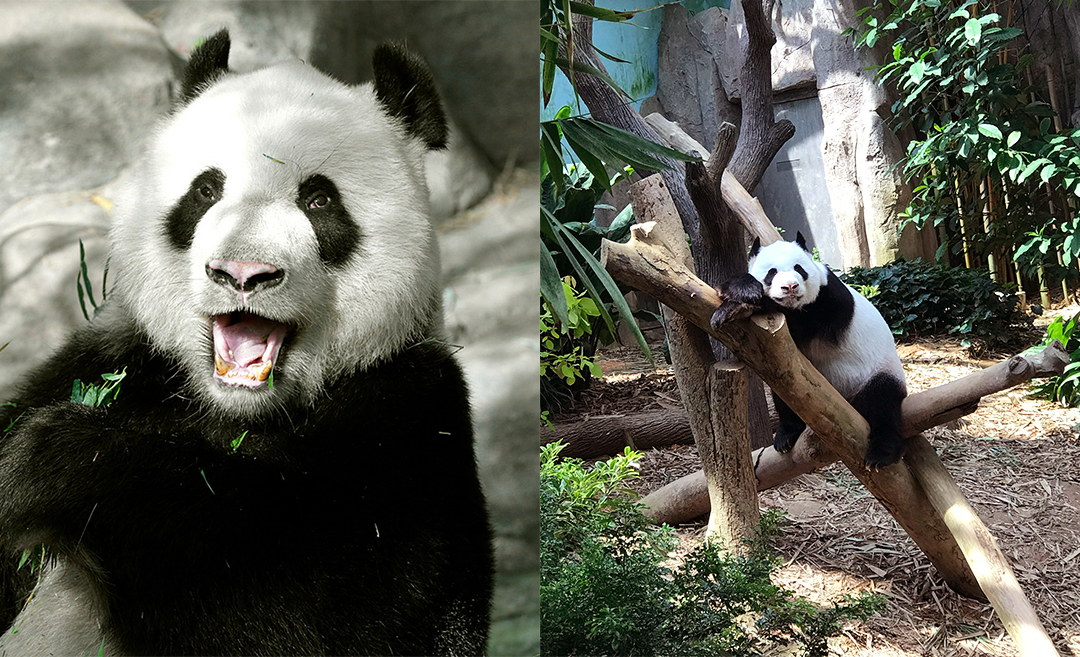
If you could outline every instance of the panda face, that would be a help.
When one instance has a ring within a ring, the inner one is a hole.
[[[827,271],[824,264],[815,261],[805,247],[805,242],[801,243],[778,241],[761,248],[749,261],[749,272],[761,282],[767,295],[780,305],[787,308],[796,309],[814,302],[817,298],[820,290],[827,280]]]
[[[302,64],[287,64],[243,75],[222,74],[170,117],[154,136],[114,224],[112,270],[116,272],[115,300],[127,308],[158,350],[178,358],[194,391],[224,411],[250,416],[318,396],[329,381],[376,362],[439,330],[441,319],[438,252],[428,214],[422,163],[424,143],[410,134],[402,118],[391,115],[373,85],[349,88]]]

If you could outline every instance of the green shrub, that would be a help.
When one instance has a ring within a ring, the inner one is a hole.
[[[1062,317],[1057,317],[1048,325],[1046,338],[1042,344],[1032,348],[1028,352],[1037,352],[1054,340],[1059,340],[1070,357],[1070,362],[1065,368],[1062,375],[1051,377],[1034,387],[1034,395],[1060,402],[1064,406],[1080,406],[1080,332],[1075,331],[1080,320],[1080,313],[1066,322]]]
[[[957,334],[980,339],[992,347],[1008,342],[1012,327],[1030,325],[1031,321],[1019,307],[1019,300],[1011,286],[1003,287],[996,283],[983,271],[927,264],[917,260],[912,262],[898,261],[872,268],[854,267],[841,277],[849,286],[875,286],[879,293],[869,299],[881,313],[895,335],[902,339],[948,334]]]
[[[687,555],[682,566],[672,569],[661,564],[678,545],[672,528],[650,526],[623,482],[635,476],[638,455],[628,449],[624,454],[586,469],[578,459],[557,460],[560,443],[543,447],[541,473],[541,655],[752,655],[783,645],[800,649],[790,654],[827,655],[826,638],[836,635],[845,619],[866,618],[884,604],[884,597],[864,594],[824,610],[772,584],[768,576],[780,561],[768,550],[767,541],[778,532],[780,513],[765,514],[749,555],[736,557],[702,544]]]

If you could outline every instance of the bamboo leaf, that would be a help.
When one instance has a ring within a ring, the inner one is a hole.
[[[569,325],[568,305],[564,292],[561,279],[553,258],[547,247],[542,244],[540,268],[541,274],[540,284],[542,297],[549,305],[562,326]]]

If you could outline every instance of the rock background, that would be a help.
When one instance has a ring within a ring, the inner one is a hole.
[[[755,192],[774,222],[790,231],[811,228],[829,264],[846,267],[878,265],[898,257],[934,259],[938,241],[932,229],[917,231],[910,226],[898,237],[899,214],[911,200],[911,190],[894,166],[904,153],[905,145],[885,124],[893,99],[866,68],[892,59],[884,43],[869,51],[854,51],[851,37],[842,33],[858,23],[854,13],[868,4],[867,0],[788,0],[776,3],[772,19],[777,40],[772,50],[772,77],[776,115],[792,119],[801,129],[779,153]],[[719,124],[726,121],[739,125],[740,74],[747,41],[741,3],[733,0],[729,10],[713,7],[691,15],[682,4],[665,5],[659,45],[658,89],[655,96],[643,102],[642,115],[659,111],[711,150]],[[1060,108],[1060,114],[1080,126],[1080,86],[1065,61],[1080,62],[1080,6],[1037,0],[998,6],[998,13],[1011,16],[1012,25],[1023,28],[1036,63],[1031,70],[1035,87],[1045,90],[1050,82],[1072,106]]]
[[[813,216],[793,222],[782,217],[770,217],[790,231],[813,227],[827,260],[835,266],[874,265],[893,260],[899,253],[907,257],[933,257],[936,242],[931,231],[925,236],[913,231],[898,239],[899,213],[910,199],[910,189],[892,169],[904,148],[883,123],[880,112],[892,102],[864,68],[874,63],[877,53],[856,53],[843,31],[853,23],[855,8],[851,0],[790,0],[778,4],[772,20],[777,39],[772,51],[773,79],[777,117],[799,112],[804,124],[822,126],[814,135],[798,134],[777,156],[755,194],[768,206],[768,197],[792,197],[787,205],[807,212],[824,206],[829,217]],[[739,126],[740,75],[747,41],[741,3],[732,1],[730,10],[711,8],[691,16],[681,5],[666,6],[660,44],[660,82],[657,96],[644,104],[643,113],[659,111],[678,123],[693,137],[712,149],[718,125],[725,120]],[[807,166],[818,167],[804,183],[814,188],[817,180],[824,180],[828,190],[813,189],[814,198],[798,198],[808,190],[791,189],[809,174],[796,172]],[[818,151],[811,159],[796,151],[807,138]],[[805,112],[816,113],[817,105],[799,102],[815,98],[820,102],[820,116],[807,116]]]
[[[228,26],[233,40],[231,68],[249,70],[286,59],[302,59],[346,82],[363,82],[370,74],[370,51],[385,39],[404,40],[429,61],[453,124],[450,149],[428,157],[428,178],[441,241],[446,287],[447,328],[472,388],[480,468],[496,529],[498,568],[494,620],[489,655],[527,655],[539,652],[538,499],[537,417],[539,402],[535,321],[539,274],[535,222],[539,200],[535,130],[538,102],[535,55],[536,3],[528,1],[420,2],[164,2],[153,0],[6,1],[0,4],[0,343],[9,343],[0,356],[0,398],[8,396],[16,379],[47,356],[83,318],[76,290],[80,239],[84,243],[90,275],[99,304],[113,196],[153,125],[167,111],[176,88],[176,76],[196,40]]]

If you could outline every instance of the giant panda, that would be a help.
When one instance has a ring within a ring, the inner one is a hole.
[[[717,289],[723,303],[712,316],[712,325],[717,328],[747,306],[758,312],[783,312],[795,345],[830,383],[866,420],[870,427],[869,444],[864,465],[879,468],[895,463],[902,457],[905,443],[902,427],[901,404],[906,395],[906,381],[890,328],[875,307],[861,294],[844,283],[823,263],[814,260],[800,231],[795,242],[778,241],[763,247],[757,238],[751,246],[748,273],[726,281]],[[806,425],[774,392],[773,399],[780,420],[774,439],[774,448],[781,453],[792,449]]]
[[[179,105],[156,129],[114,220],[108,304],[30,377],[0,415],[0,601],[8,631],[0,652],[15,654],[481,655],[488,632],[493,563],[490,531],[475,461],[468,397],[460,368],[441,337],[441,293],[437,247],[428,212],[422,155],[446,144],[447,124],[425,64],[398,45],[380,46],[373,55],[374,82],[348,87],[297,61],[241,75],[228,69],[229,35],[224,29],[195,49],[183,74]],[[74,380],[89,382],[113,372],[126,374],[112,405],[93,407],[70,401]]]

